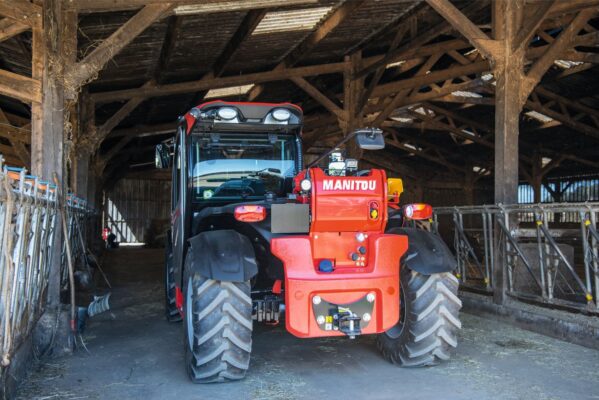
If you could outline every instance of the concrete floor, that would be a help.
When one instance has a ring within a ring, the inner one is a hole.
[[[116,287],[113,291],[113,311],[91,319],[84,337],[89,351],[81,350],[69,357],[51,360],[36,367],[19,392],[19,399],[209,399],[304,399],[327,398],[376,399],[599,399],[599,352],[522,330],[491,320],[464,314],[459,346],[451,361],[436,367],[421,369],[402,369],[385,362],[378,354],[372,337],[361,337],[353,341],[346,339],[298,339],[286,333],[283,327],[272,328],[256,325],[251,367],[246,380],[225,384],[195,385],[188,382],[183,363],[182,324],[169,324],[163,319],[161,275],[162,250],[127,249],[121,248],[107,257],[105,264]]]

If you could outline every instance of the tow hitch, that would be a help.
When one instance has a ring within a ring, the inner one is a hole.
[[[362,333],[362,329],[367,327],[372,318],[372,314],[374,306],[375,297],[375,293],[369,293],[354,303],[340,304],[336,304],[325,300],[317,295],[312,298],[314,316],[320,329],[327,331],[339,331],[346,335],[351,339],[353,339]]]

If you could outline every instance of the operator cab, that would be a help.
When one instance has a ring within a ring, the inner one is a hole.
[[[193,108],[181,118],[174,153],[174,167],[179,169],[181,163],[176,159],[182,146],[187,161],[189,197],[195,209],[226,204],[280,198],[291,192],[293,177],[303,168],[301,143],[302,111],[299,107],[288,103],[275,104],[265,103],[242,103],[214,101]],[[156,162],[158,167],[168,167],[169,154],[168,145],[158,145],[156,151]],[[184,142],[185,146],[177,145]]]

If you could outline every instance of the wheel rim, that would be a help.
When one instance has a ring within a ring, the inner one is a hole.
[[[406,312],[406,304],[404,290],[403,285],[400,279],[400,319],[398,323],[384,333],[392,339],[396,339],[401,336],[405,326]]]
[[[190,277],[187,284],[185,304],[185,316],[187,332],[188,344],[190,349],[193,350],[193,340],[194,336],[193,319],[192,302],[193,302],[192,298],[193,288],[192,282],[192,278]]]

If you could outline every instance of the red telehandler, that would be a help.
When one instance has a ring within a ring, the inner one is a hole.
[[[242,379],[249,367],[253,322],[275,323],[284,318],[287,331],[300,338],[376,334],[378,348],[386,359],[402,366],[429,366],[449,358],[450,349],[457,346],[456,332],[461,326],[459,316],[458,281],[452,273],[457,265],[453,256],[438,235],[412,227],[413,221],[430,219],[432,208],[424,204],[398,205],[403,190],[401,179],[387,179],[384,169],[359,170],[357,160],[343,159],[340,152],[330,152],[328,169],[304,165],[301,136],[303,112],[293,104],[248,103],[213,101],[196,106],[181,118],[173,145],[161,144],[156,147],[156,166],[162,168],[172,167],[172,224],[167,239],[165,271],[166,315],[169,321],[183,321],[187,370],[192,381],[202,383]],[[384,148],[384,138],[379,130],[363,129],[355,132],[343,141],[354,140],[360,149],[373,150]]]

